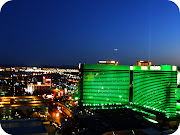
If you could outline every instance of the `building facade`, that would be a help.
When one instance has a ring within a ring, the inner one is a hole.
[[[123,104],[124,105],[129,103],[129,91],[130,77],[130,73],[129,66],[125,66],[105,65],[81,65],[82,67],[82,77],[80,93],[80,100],[81,98],[80,104],[83,104],[83,106],[104,106],[119,105]]]
[[[132,69],[133,75],[133,103],[137,106],[149,109],[155,111],[164,113],[167,118],[172,117],[170,118],[176,117],[176,111],[177,95],[176,91],[177,85],[177,68],[176,66],[166,65],[162,65],[160,66],[133,66],[133,71]]]

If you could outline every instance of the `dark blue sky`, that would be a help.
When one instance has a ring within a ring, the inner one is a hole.
[[[176,5],[168,0],[14,0],[4,5],[0,14],[0,45],[1,49],[0,54],[0,64],[16,64],[39,65],[78,65],[78,63],[96,64],[98,60],[118,60],[120,65],[135,65],[137,60],[151,60],[153,64],[174,64],[180,66],[180,14]],[[114,51],[115,47],[119,49],[118,51]]]

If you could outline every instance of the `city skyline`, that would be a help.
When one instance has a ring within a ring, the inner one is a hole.
[[[174,3],[167,0],[120,0],[122,1],[114,0],[113,1],[107,0],[89,1],[91,0],[84,1],[80,0],[76,1],[60,1],[56,0],[52,2],[39,0],[40,1],[29,0],[25,1],[19,0],[13,0],[13,1],[6,3],[2,8],[0,15],[0,35],[1,39],[0,42],[1,46],[0,61],[2,65],[10,64],[39,65],[51,65],[55,66],[66,65],[73,65],[77,66],[79,63],[96,64],[100,60],[117,60],[120,65],[135,65],[137,60],[151,60],[153,65],[161,65],[163,64],[176,65],[180,66],[180,62],[178,60],[180,47],[178,45],[180,42],[179,36],[180,32],[180,16],[178,7]]]

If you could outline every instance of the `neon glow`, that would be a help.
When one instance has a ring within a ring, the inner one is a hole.
[[[177,83],[177,65],[175,69],[172,65],[150,66],[134,66],[112,65],[86,65],[82,64],[81,66],[82,78],[79,83],[79,103],[84,106],[88,106],[93,107],[96,109],[110,109],[118,105],[135,105],[129,108],[138,110],[139,107],[143,109],[149,109],[155,112],[165,113],[166,118],[175,118],[177,109],[176,110],[177,95],[176,91]],[[142,112],[148,113],[146,112],[142,110]]]
[[[149,71],[153,69],[151,69],[147,71],[138,70],[134,70],[133,73],[133,103],[137,105],[136,106],[147,108],[152,110],[161,112],[162,111],[166,111],[166,117],[176,117],[176,101],[177,103],[176,92],[175,92],[177,85],[177,72],[173,72],[172,70],[172,66],[170,65],[162,65],[161,68],[153,68],[156,69],[161,69],[161,71]],[[136,66],[135,68],[137,69],[140,68]]]
[[[121,104],[128,104],[129,102],[129,94],[130,74],[130,66],[121,66],[115,65],[117,66],[111,65],[84,65],[83,82],[83,105],[86,106],[102,106],[102,104],[108,105]]]
[[[158,122],[152,119],[148,118],[147,118],[143,116],[144,118],[153,123],[158,123]]]

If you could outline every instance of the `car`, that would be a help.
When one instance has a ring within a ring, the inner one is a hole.
[[[45,117],[47,116],[43,113],[41,112],[39,113],[40,117]]]

